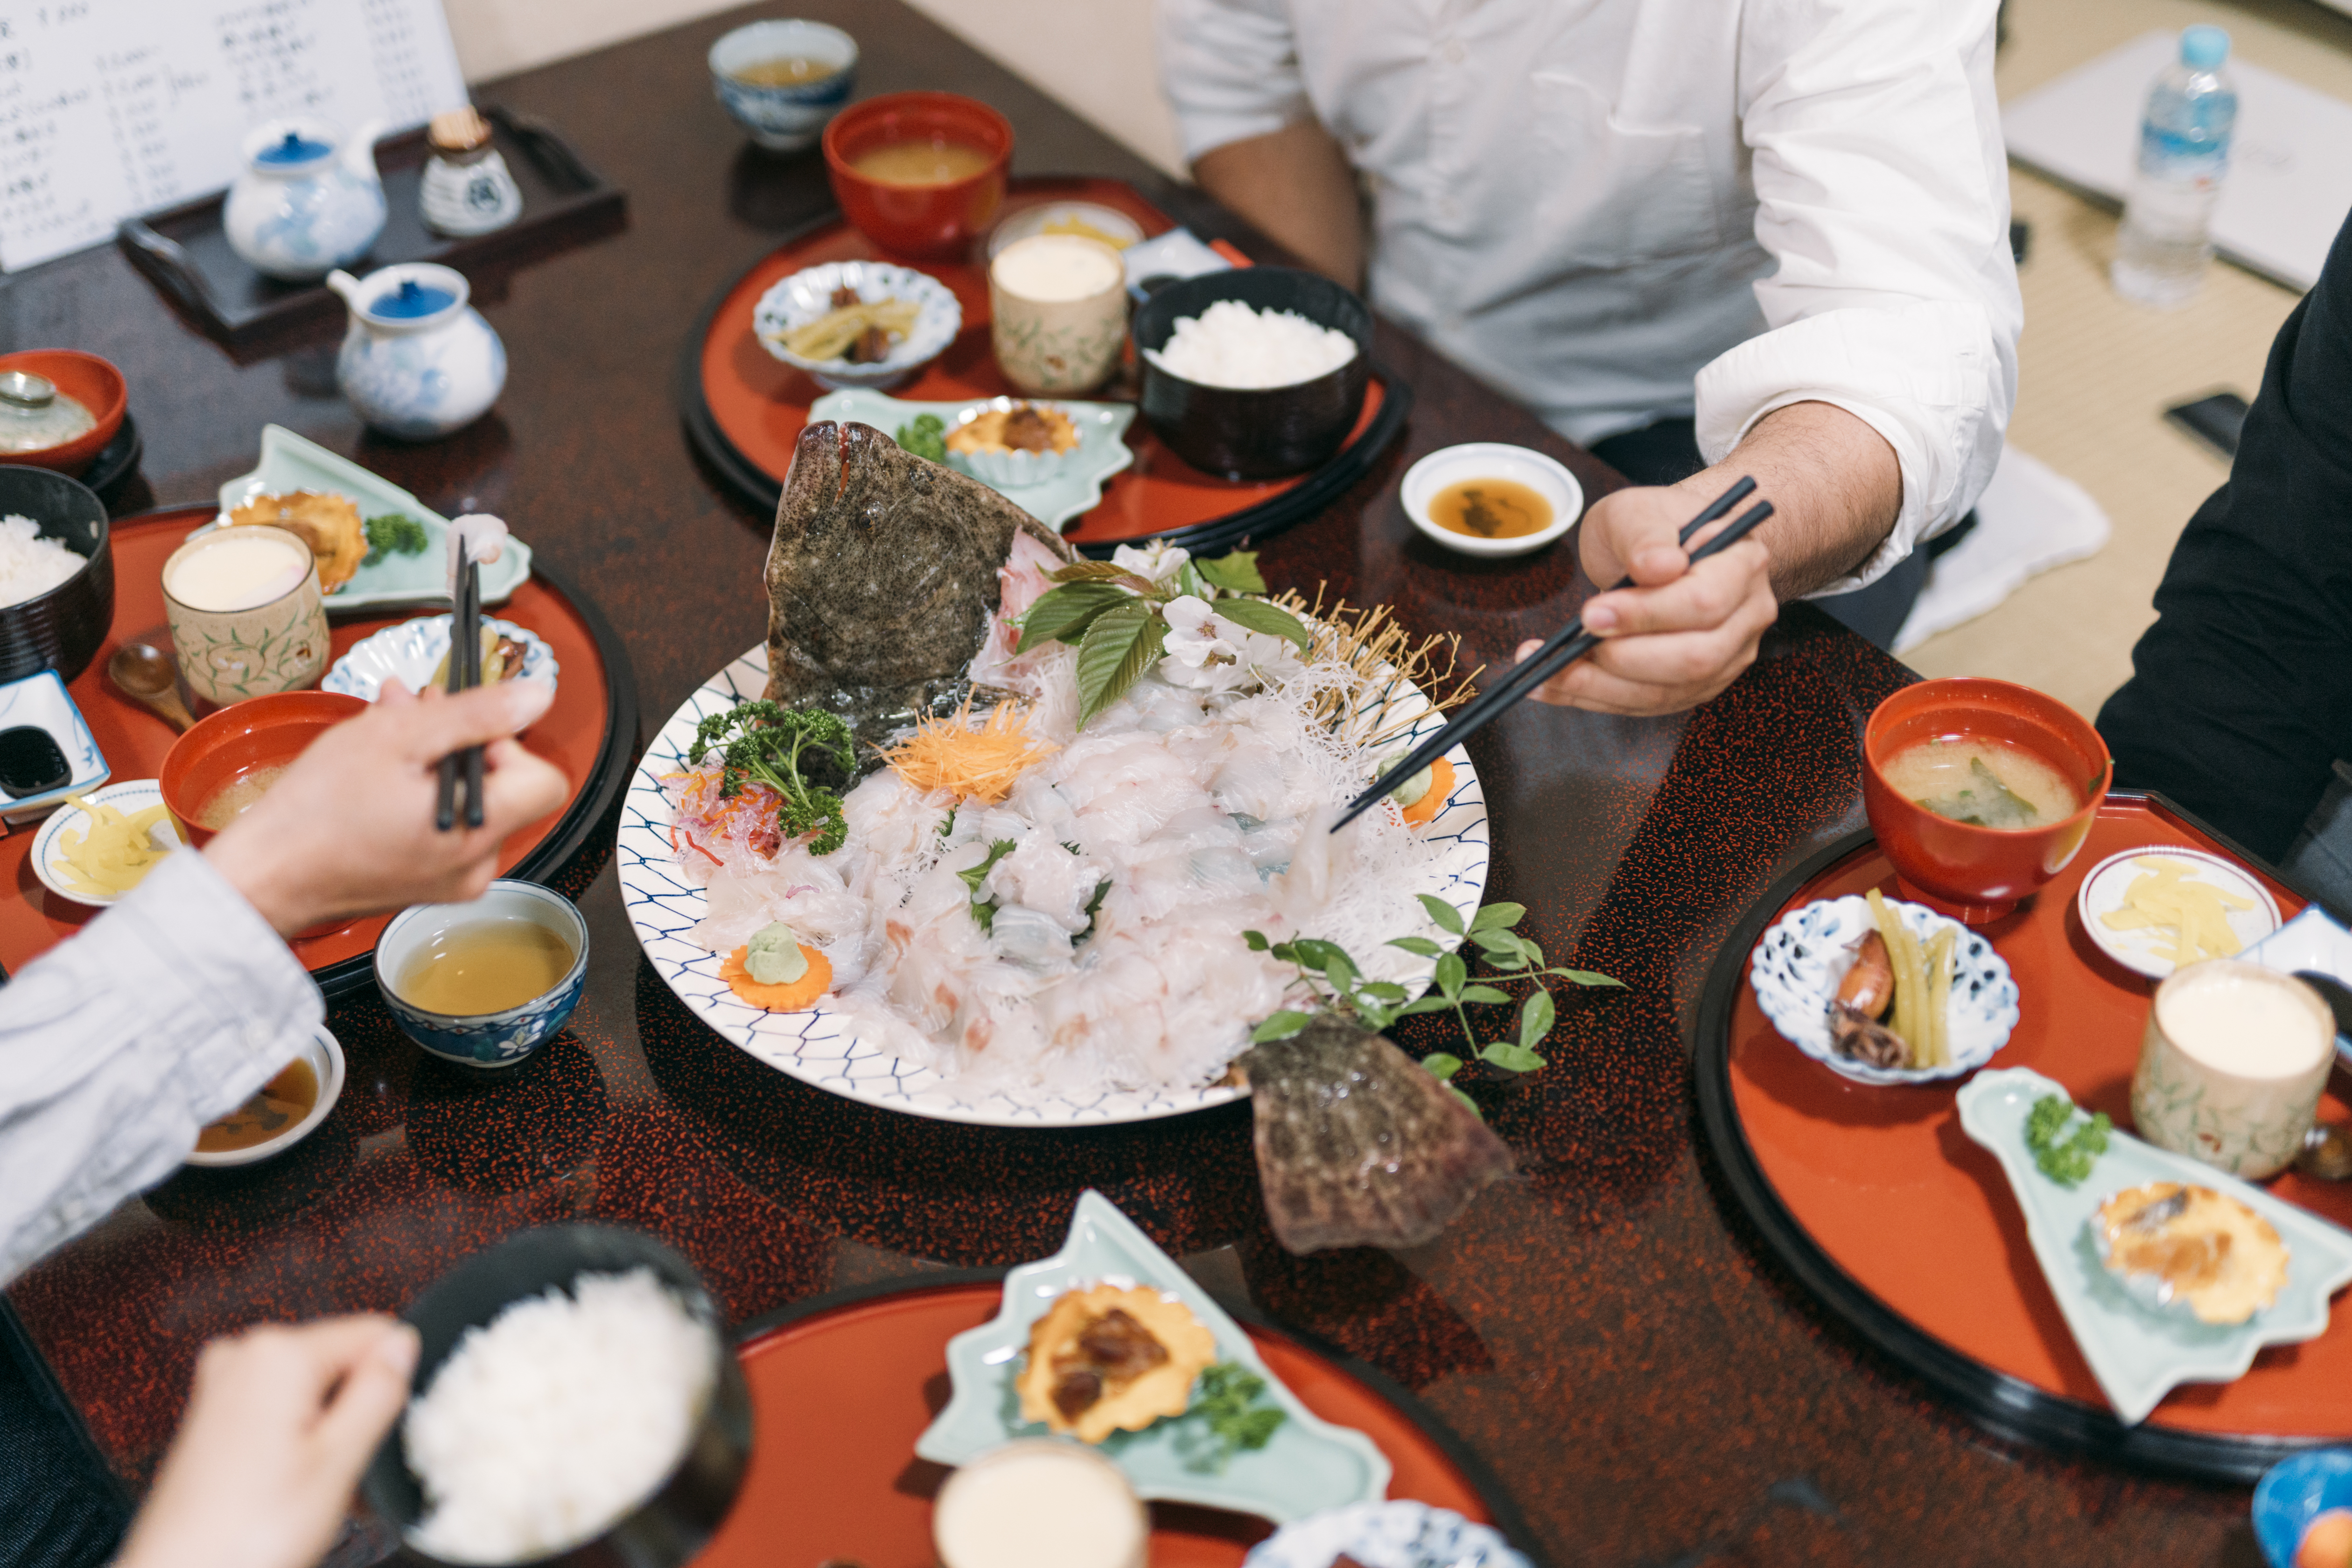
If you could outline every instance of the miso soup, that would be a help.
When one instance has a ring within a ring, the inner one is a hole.
[[[982,174],[993,160],[990,153],[971,146],[940,140],[899,141],[871,149],[850,161],[853,168],[868,178],[883,184],[913,186],[948,184]]]
[[[1976,826],[2008,830],[2036,828],[2064,819],[2082,808],[2083,795],[2054,766],[2023,748],[1976,736],[1935,739],[1906,748],[1881,764],[1881,771],[1893,790],[1938,816]]]

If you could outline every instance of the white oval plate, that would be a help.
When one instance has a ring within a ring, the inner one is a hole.
[[[383,629],[360,641],[332,665],[320,689],[375,701],[385,678],[396,679],[414,693],[426,684],[450,645],[451,615],[417,618]],[[503,636],[521,644],[525,651],[522,676],[556,685],[560,668],[549,646],[527,628],[504,619],[491,619],[487,623]]]
[[[1751,957],[1750,978],[1760,1007],[1780,1033],[1806,1055],[1854,1081],[1875,1085],[1916,1084],[1964,1076],[1982,1066],[2007,1042],[2019,1018],[2018,988],[2006,963],[1981,936],[1918,903],[1889,900],[1906,926],[1923,943],[1943,929],[1958,930],[1948,1023],[1953,1062],[1935,1068],[1882,1068],[1839,1056],[1832,1042],[1827,1010],[1853,960],[1852,945],[1875,926],[1865,898],[1850,895],[1808,904],[1783,918],[1765,933]]]
[[[2178,965],[2157,955],[2157,950],[2174,945],[2156,929],[2119,931],[2110,929],[2099,916],[2122,909],[2128,887],[2145,869],[2133,864],[2137,858],[2158,856],[2190,862],[2200,868],[2188,879],[2253,901],[2252,910],[2228,910],[2227,921],[2243,951],[2279,930],[2283,921],[2274,900],[2252,877],[2228,859],[2208,852],[2170,845],[2153,845],[2121,851],[2102,860],[2085,876],[2077,892],[2076,910],[2080,923],[2093,942],[2119,964],[2157,980],[2169,976]]]
[[[996,1126],[1044,1127],[1134,1122],[1189,1112],[1240,1099],[1247,1090],[1219,1083],[1176,1090],[1108,1090],[1082,1099],[1050,1097],[1032,1100],[963,1089],[929,1068],[896,1057],[864,1039],[824,1003],[797,1014],[772,1014],[739,1002],[718,973],[720,959],[693,941],[689,933],[707,913],[705,891],[680,875],[669,835],[674,808],[658,785],[661,775],[682,771],[699,720],[764,694],[768,655],[762,644],[706,682],[671,716],[646,750],[625,798],[616,852],[625,906],[647,959],[688,1009],[735,1045],[772,1067],[829,1092],[890,1110],[944,1121]],[[1481,785],[1465,751],[1458,746],[1447,755],[1456,770],[1456,787],[1422,836],[1443,849],[1438,864],[1419,891],[1443,897],[1468,921],[1480,901],[1489,858],[1487,816]],[[1415,991],[1428,984],[1434,961],[1424,959],[1390,977]],[[1444,716],[1430,712],[1412,733],[1416,739],[1442,724]]]
[[[819,264],[790,275],[771,287],[754,305],[753,327],[759,342],[772,357],[807,373],[827,388],[884,388],[901,383],[949,347],[962,328],[961,308],[951,290],[930,275],[908,268],[868,259]],[[815,362],[789,352],[778,336],[830,313],[834,289],[853,287],[866,302],[891,298],[910,300],[919,306],[915,324],[883,362],[856,364],[844,358]]]
[[[50,815],[37,832],[30,856],[37,877],[49,890],[70,901],[92,907],[110,907],[120,899],[76,891],[51,865],[63,859],[58,836],[68,828],[87,835],[90,826],[89,814],[73,805],[65,804]],[[128,816],[163,802],[159,780],[126,780],[85,793],[82,798],[116,808]],[[184,847],[176,826],[168,815],[150,826],[150,841],[173,848]]]

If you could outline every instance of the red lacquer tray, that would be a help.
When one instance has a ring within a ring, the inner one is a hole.
[[[2180,1386],[2137,1428],[2116,1421],[2058,1310],[2028,1244],[2021,1213],[1997,1162],[1961,1131],[1954,1105],[1958,1085],[1885,1089],[1853,1083],[1799,1053],[1759,1010],[1745,972],[1762,930],[1801,904],[1878,887],[1894,897],[1893,871],[1867,831],[1827,851],[1768,896],[1717,957],[1702,1009],[1696,1066],[1703,1118],[1727,1179],[1783,1261],[1858,1331],[1992,1426],[2012,1436],[2210,1477],[2250,1480],[2288,1448],[2352,1437],[2352,1292],[2337,1295],[2328,1332],[2305,1345],[2267,1348],[2235,1383]],[[2305,902],[2252,858],[2157,797],[2117,793],[2105,802],[2074,861],[2020,912],[1981,930],[2010,965],[2021,990],[2021,1022],[1991,1066],[2032,1068],[2067,1086],[2078,1101],[2130,1128],[2129,1086],[2155,983],[2112,963],[2081,930],[2074,901],[2082,877],[2108,855],[2146,844],[2213,850],[2248,866],[2291,918]],[[2352,1226],[2352,1186],[2286,1173],[2268,1190],[2339,1225]],[[2345,1081],[2337,1075],[2322,1115],[2346,1115]]]
[[[545,881],[578,852],[626,780],[636,725],[633,679],[623,649],[593,608],[559,586],[535,561],[532,574],[494,615],[523,626],[547,640],[561,669],[555,702],[525,736],[526,746],[564,769],[573,791],[563,808],[509,838],[501,857],[501,874]],[[110,523],[116,593],[112,629],[87,670],[68,687],[117,782],[154,777],[175,736],[166,722],[118,691],[102,673],[114,649],[128,638],[171,648],[161,587],[162,565],[192,530],[217,515],[215,507],[161,510]],[[0,968],[11,973],[81,928],[100,911],[58,897],[40,884],[28,860],[36,828],[28,824],[0,837],[0,878],[10,895],[0,902]],[[388,918],[374,916],[291,945],[331,998],[372,983],[370,955]],[[332,653],[338,658],[360,639],[383,627],[433,611],[416,607],[380,616],[331,621]]]
[[[713,300],[687,345],[679,382],[688,435],[718,472],[751,504],[772,510],[811,403],[825,393],[812,378],[767,353],[752,331],[753,307],[769,288],[794,271],[827,261],[887,256],[837,216],[829,216],[765,257]],[[1135,454],[1133,465],[1107,482],[1103,501],[1066,528],[1065,536],[1091,553],[1107,554],[1118,542],[1156,535],[1199,549],[1266,535],[1314,513],[1355,482],[1401,428],[1411,401],[1409,390],[1376,363],[1363,408],[1345,446],[1321,469],[1277,481],[1234,483],[1194,469],[1166,450],[1139,418],[1123,438]],[[1008,394],[991,350],[989,294],[983,262],[915,263],[952,289],[962,311],[962,331],[942,356],[889,395],[914,401],[950,401]],[[1096,178],[1031,178],[1013,181],[1006,213],[1053,201],[1085,199],[1132,216],[1150,237],[1173,227],[1173,221],[1125,182]]]
[[[746,1335],[739,1350],[756,1410],[753,1452],[739,1500],[719,1531],[696,1559],[698,1568],[805,1568],[844,1558],[868,1568],[934,1568],[930,1502],[948,1470],[914,1457],[914,1442],[948,1399],[947,1341],[994,1317],[1002,1300],[1001,1282],[967,1280],[805,1305]],[[1517,1525],[1506,1502],[1486,1496],[1425,1416],[1407,1414],[1402,1391],[1375,1387],[1376,1374],[1349,1369],[1274,1331],[1251,1323],[1248,1331],[1269,1369],[1320,1416],[1366,1432],[1393,1463],[1390,1497],[1420,1500],[1512,1531]],[[1154,1504],[1151,1568],[1233,1568],[1272,1528],[1262,1520],[1196,1507]]]

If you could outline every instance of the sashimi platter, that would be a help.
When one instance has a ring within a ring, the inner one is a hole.
[[[1211,1107],[1250,1092],[1251,1052],[1322,993],[1302,980],[1300,952],[1346,953],[1346,989],[1402,1006],[1425,988],[1477,910],[1488,868],[1487,816],[1475,772],[1459,749],[1336,834],[1330,824],[1467,692],[1448,638],[1409,638],[1380,610],[1271,598],[1246,552],[1207,561],[1157,545],[1090,563],[997,492],[912,456],[867,426],[819,421],[803,432],[788,478],[766,570],[770,637],[696,690],[654,738],[630,786],[619,838],[620,874],[634,928],[653,966],[691,1011],[757,1059],[828,1091],[898,1112],[980,1124],[1044,1128],[1135,1121]],[[1398,1056],[1443,1106],[1450,1091]]]

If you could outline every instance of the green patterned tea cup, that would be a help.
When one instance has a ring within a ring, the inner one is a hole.
[[[169,557],[162,573],[166,615],[182,672],[194,694],[220,705],[315,685],[327,667],[331,650],[320,580],[308,543],[289,531],[260,525],[216,528],[189,541]]]
[[[2305,1145],[2332,1061],[2335,1020],[2314,989],[2292,976],[2247,963],[2217,959],[2184,966],[2157,988],[2132,1084],[2133,1115],[2138,1137],[2246,1180],[2261,1180],[2287,1167]]]
[[[995,257],[989,272],[992,345],[999,368],[1016,390],[1029,395],[1081,395],[1099,386],[1115,369],[1128,330],[1125,260],[1113,247],[1078,236],[1043,233],[1016,241]]]

